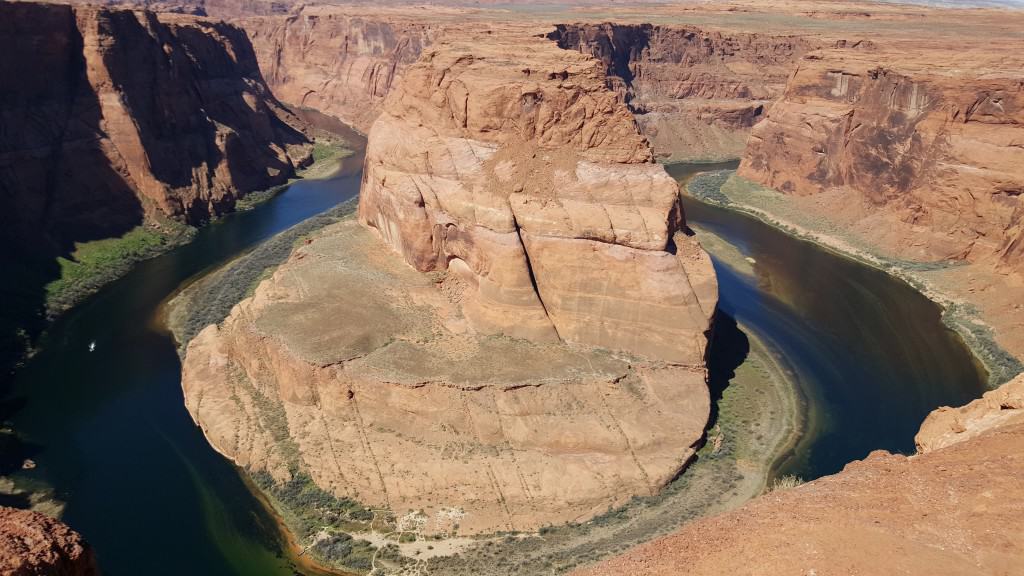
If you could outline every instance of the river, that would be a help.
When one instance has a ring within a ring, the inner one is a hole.
[[[941,405],[959,406],[982,395],[988,379],[958,335],[941,322],[942,309],[901,280],[784,232],[747,215],[711,205],[683,195],[687,223],[700,234],[711,232],[742,254],[752,273],[711,252],[720,286],[719,310],[733,317],[743,330],[752,331],[793,370],[792,380],[803,398],[805,425],[797,445],[774,466],[774,476],[791,475],[808,480],[840,471],[847,462],[863,458],[878,448],[905,455],[915,452],[914,436],[928,413]],[[672,165],[666,169],[681,182],[698,171],[736,168],[736,162],[709,165]]]
[[[357,153],[332,179],[298,182],[268,202],[203,228],[192,243],[144,263],[57,321],[39,343],[38,352],[15,377],[13,426],[29,441],[27,454],[38,466],[18,473],[19,481],[48,487],[66,504],[63,519],[93,543],[104,575],[290,575],[298,570],[280,553],[282,542],[277,523],[249,490],[235,468],[211,449],[184,409],[180,383],[180,363],[173,338],[160,321],[160,304],[184,284],[255,246],[258,242],[358,194],[362,156]],[[756,261],[753,278],[715,261],[720,278],[721,309],[777,350],[793,366],[814,424],[779,470],[808,478],[831,472],[877,448],[910,452],[913,434],[926,412],[941,404],[959,404],[980,394],[982,379],[965,348],[939,321],[937,307],[899,281],[784,234],[747,217],[687,201],[687,216],[695,227],[717,233]]]
[[[38,342],[38,352],[16,376],[13,385],[15,403],[23,403],[11,419],[14,429],[29,440],[28,454],[38,465],[15,476],[20,482],[49,487],[66,505],[62,519],[84,535],[95,548],[104,575],[214,575],[279,576],[295,574],[295,568],[279,552],[282,546],[277,524],[247,488],[236,469],[211,448],[184,408],[180,382],[180,362],[173,337],[160,322],[160,304],[184,283],[232,259],[280,231],[356,196],[360,185],[362,153],[343,159],[338,173],[324,180],[299,180],[277,196],[251,210],[232,214],[200,230],[192,243],[145,262],[58,320]],[[361,136],[349,133],[348,142],[361,142]]]

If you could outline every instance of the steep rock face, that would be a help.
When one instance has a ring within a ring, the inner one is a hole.
[[[692,456],[708,417],[710,401],[702,366],[675,366],[558,343],[485,336],[469,331],[460,303],[465,286],[454,272],[444,278],[418,273],[389,251],[373,233],[351,219],[335,225],[303,246],[220,325],[207,327],[188,346],[181,379],[188,409],[215,448],[252,473],[267,474],[280,484],[305,474],[329,493],[393,511],[407,525],[417,525],[424,534],[470,534],[509,530],[535,530],[546,524],[587,519],[637,495],[651,495],[677,475]]]
[[[0,205],[5,233],[18,244],[38,251],[41,245],[58,252],[69,249],[72,243],[121,233],[142,221],[146,215],[160,214],[195,224],[231,208],[238,195],[284,182],[293,173],[294,165],[307,156],[305,135],[285,123],[290,117],[265,88],[247,37],[236,27],[175,15],[157,16],[152,13],[24,3],[0,4],[0,45],[7,55],[0,64],[2,77],[12,79],[0,88]]]
[[[621,350],[676,363],[701,364],[706,331],[715,300],[714,275],[708,258],[692,238],[679,233],[683,223],[675,182],[655,163],[627,108],[605,86],[604,66],[587,55],[567,53],[542,40],[512,35],[481,40],[446,40],[429,48],[389,96],[384,111],[370,132],[359,211],[360,221],[375,229],[419,271],[454,270],[468,285],[463,309],[473,328],[483,333],[499,333],[539,340],[557,339]]]
[[[98,572],[92,550],[78,534],[60,522],[37,512],[0,507],[0,574],[7,576],[51,575],[56,576],[96,576]]]
[[[920,260],[965,259],[971,261],[998,259],[1007,266],[1023,264],[1021,243],[1024,166],[1024,79],[1013,59],[994,60],[992,55],[923,53],[930,60],[949,62],[941,70],[928,66],[922,55],[883,53],[868,55],[849,50],[829,50],[807,56],[791,79],[782,98],[754,130],[738,173],[788,194],[809,195],[841,190],[852,195],[836,212],[856,211],[863,202],[867,212],[885,220],[867,233],[898,256]]]
[[[749,129],[762,118],[766,105],[783,91],[786,79],[799,57],[818,45],[816,40],[792,36],[774,36],[765,34],[727,33],[686,26],[658,26],[647,24],[604,24],[560,25],[549,35],[560,47],[592,54],[606,65],[610,86],[619,93],[637,115],[638,122],[658,153],[671,159],[736,157],[741,153]]]
[[[922,452],[909,458],[880,451],[849,465],[840,473],[787,490],[772,492],[732,512],[691,522],[675,533],[632,550],[625,555],[578,572],[582,575],[646,574],[656,576],[680,574],[701,575],[738,574],[779,575],[797,574],[1020,575],[1024,561],[1024,488],[1019,481],[1024,473],[1024,409],[1020,408],[1024,384],[1024,374],[991,394],[958,410],[943,409],[932,414],[917,437]],[[952,437],[944,429],[951,413],[959,413],[962,429]],[[1007,405],[1000,397],[1017,399]]]
[[[358,218],[341,222],[305,244],[220,325],[208,327],[188,345],[182,380],[187,406],[213,446],[240,465],[283,483],[305,474],[326,491],[403,514],[427,533],[482,533],[500,530],[535,530],[544,524],[587,519],[636,495],[655,493],[685,467],[703,433],[711,406],[702,355],[717,292],[710,258],[685,233],[675,183],[657,163],[620,99],[605,87],[604,66],[589,56],[565,52],[528,29],[432,45],[394,87],[369,136]]]
[[[310,6],[286,17],[254,17],[237,21],[249,34],[268,84],[279,98],[293,105],[313,108],[338,117],[365,132],[379,113],[383,100],[404,68],[416,60],[424,47],[430,43],[440,27],[437,22],[426,23],[398,16],[392,18],[340,11],[336,8]]]

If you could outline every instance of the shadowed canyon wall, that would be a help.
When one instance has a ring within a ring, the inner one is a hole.
[[[16,237],[53,242],[63,250],[72,242],[111,235],[140,222],[144,215],[157,213],[195,224],[230,209],[238,195],[284,182],[294,173],[294,166],[308,156],[306,136],[285,122],[293,119],[265,88],[251,46],[242,31],[230,25],[170,15],[54,5],[14,3],[1,5],[0,41],[8,55],[2,62],[4,77],[19,79],[5,84],[0,94],[3,122],[0,185],[4,191],[4,229]]]
[[[0,88],[0,236],[5,246],[0,261],[12,282],[2,287],[7,305],[1,318],[5,359],[20,354],[24,338],[7,339],[20,330],[35,332],[44,303],[44,285],[60,275],[56,259],[73,251],[76,243],[118,236],[145,222],[158,227],[169,219],[195,225],[232,209],[237,198],[246,193],[286,182],[297,165],[309,159],[310,146],[296,119],[271,95],[262,78],[247,36],[235,26],[182,16],[51,4],[1,3],[0,8],[0,77],[5,79]]]

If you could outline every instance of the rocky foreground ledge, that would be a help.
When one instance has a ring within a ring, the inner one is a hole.
[[[76,576],[97,576],[98,572],[92,550],[78,534],[60,522],[37,512],[0,507],[0,575],[22,576],[37,575]]]
[[[306,477],[330,494],[391,511],[422,534],[535,530],[546,524],[585,520],[633,497],[654,493],[683,469],[703,433],[710,409],[703,355],[717,292],[711,261],[684,229],[674,181],[657,165],[624,104],[606,87],[604,67],[592,57],[564,51],[537,35],[528,33],[433,45],[405,76],[370,133],[359,216],[332,226],[302,246],[219,326],[208,327],[189,344],[182,378],[188,408],[215,447],[238,464],[280,486]]]
[[[758,574],[767,576],[801,574],[1020,575],[1024,553],[1024,489],[1020,481],[1024,474],[1024,374],[1012,381],[961,408],[939,408],[928,417],[917,436],[918,454],[909,457],[878,450],[862,461],[852,462],[840,473],[790,489],[772,492],[734,511],[692,522],[673,534],[635,548],[624,555],[578,572],[579,576],[598,576],[627,574],[676,575]]]

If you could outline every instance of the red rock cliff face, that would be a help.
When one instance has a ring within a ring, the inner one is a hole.
[[[560,25],[549,35],[560,47],[592,54],[606,65],[611,87],[619,93],[637,116],[638,122],[659,155],[675,159],[736,157],[741,153],[746,136],[752,126],[762,118],[766,103],[781,94],[790,71],[800,55],[817,46],[816,40],[796,37],[709,31],[694,27],[604,23]]]
[[[0,507],[0,575],[9,576],[49,575],[66,576],[96,576],[98,572],[92,550],[77,533],[58,521],[36,512]]]
[[[717,291],[709,259],[692,238],[678,233],[684,226],[676,184],[654,160],[629,111],[607,87],[604,66],[588,55],[564,51],[526,33],[442,40],[429,49],[396,86],[370,133],[359,208],[360,221],[374,229],[420,271],[455,270],[471,288],[464,294],[463,309],[472,327],[482,333],[500,333],[539,341],[556,339],[622,350],[675,363],[699,365],[703,360],[706,331]],[[510,57],[521,45],[524,53]]]
[[[440,26],[436,23],[423,23],[403,18],[377,18],[340,12],[335,9],[323,7],[308,7],[289,17],[257,17],[238,20],[239,24],[248,32],[268,83],[278,97],[292,105],[313,108],[341,119],[365,132],[379,113],[383,100],[404,68],[416,60],[425,46],[431,43]]]
[[[0,209],[5,236],[34,250],[64,251],[74,242],[114,235],[142,222],[146,215],[161,214],[194,224],[231,209],[239,195],[286,181],[298,160],[307,156],[305,135],[285,122],[292,119],[265,87],[247,36],[234,26],[181,16],[71,6],[10,3],[0,5],[0,77],[7,79],[0,88]]]
[[[1024,190],[1024,87],[1019,66],[1007,61],[980,61],[954,54],[930,54],[927,59],[950,63],[940,69],[928,65],[926,59],[894,54],[867,54],[851,50],[830,50],[810,55],[799,64],[782,97],[763,122],[754,128],[739,174],[788,194],[808,195],[837,190],[851,195],[837,209],[838,213],[864,203],[868,212],[886,213],[899,233],[879,240],[889,249],[917,259],[997,260],[1012,267],[1024,264],[1021,194]],[[908,246],[924,247],[910,252]]]

